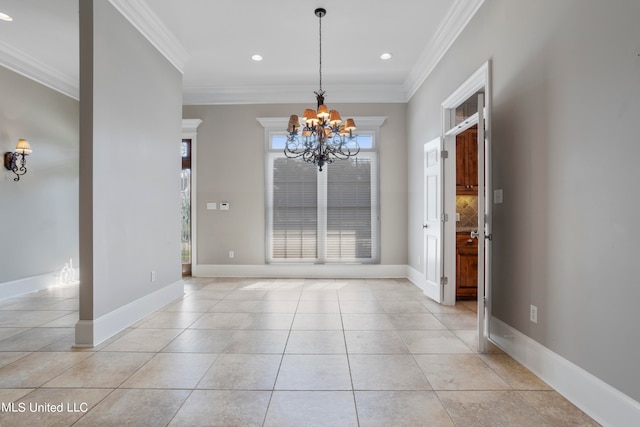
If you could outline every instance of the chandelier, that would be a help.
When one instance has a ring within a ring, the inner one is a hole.
[[[315,92],[317,103],[317,110],[306,109],[302,117],[302,123],[297,115],[290,115],[287,131],[287,140],[284,152],[288,158],[300,158],[306,162],[317,165],[320,172],[325,164],[331,164],[337,159],[344,160],[357,155],[360,149],[357,140],[357,136],[352,133],[356,128],[354,120],[350,118],[346,120],[344,124],[338,111],[329,109],[324,103],[325,92],[322,88],[322,17],[326,15],[326,9],[317,7],[314,12],[319,19],[319,90]]]

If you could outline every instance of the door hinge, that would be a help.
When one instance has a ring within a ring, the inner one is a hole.
[[[448,151],[446,150],[442,150],[441,153],[441,158],[443,159],[447,159],[448,157]]]
[[[440,281],[441,285],[447,285],[448,283],[448,277],[441,277]]]
[[[449,219],[448,214],[444,213],[442,214],[441,215],[441,221],[443,222],[447,222]]]

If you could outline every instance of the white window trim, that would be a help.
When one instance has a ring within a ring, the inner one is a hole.
[[[265,169],[265,201],[266,205],[265,212],[265,254],[266,262],[276,264],[296,263],[317,264],[376,264],[380,262],[380,205],[379,182],[380,177],[379,166],[379,152],[378,148],[379,130],[386,120],[386,116],[369,116],[367,117],[353,117],[358,127],[357,133],[363,134],[369,134],[373,136],[373,147],[361,150],[358,156],[375,160],[375,166],[372,172],[376,174],[371,178],[372,192],[375,197],[375,209],[372,209],[371,215],[372,227],[376,228],[372,235],[372,249],[371,258],[363,259],[359,258],[351,259],[327,259],[324,244],[325,239],[319,238],[318,250],[319,257],[312,259],[288,259],[284,260],[272,258],[272,251],[273,237],[269,230],[268,224],[273,222],[273,213],[270,207],[272,195],[271,190],[273,183],[273,176],[269,172],[273,167],[273,159],[283,157],[283,149],[271,149],[271,138],[275,135],[286,135],[285,131],[288,121],[288,117],[257,118],[258,122],[264,127]],[[318,236],[326,234],[326,212],[319,209],[318,224]],[[318,188],[326,188],[327,174],[319,174]],[[326,199],[326,193],[320,192],[317,197]]]

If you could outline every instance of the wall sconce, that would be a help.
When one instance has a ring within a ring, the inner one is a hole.
[[[16,175],[15,181],[19,181],[21,175],[25,175],[27,171],[26,166],[26,156],[32,152],[30,145],[26,139],[19,139],[14,152],[6,152],[4,155],[4,161],[5,167]]]

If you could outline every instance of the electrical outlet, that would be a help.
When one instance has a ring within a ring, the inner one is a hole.
[[[530,321],[534,323],[537,323],[538,319],[537,321],[538,315],[537,317],[538,311],[537,306],[533,305],[530,305]]]
[[[230,258],[234,258],[235,256],[235,255],[234,251],[229,251],[228,253],[228,257]]]
[[[150,278],[151,282],[155,282],[156,278],[156,271],[154,270],[152,270],[150,276]]]

